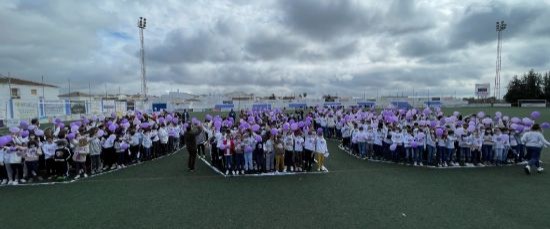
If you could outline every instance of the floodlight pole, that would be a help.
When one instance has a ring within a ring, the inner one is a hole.
[[[140,17],[138,21],[137,26],[139,29],[140,41],[141,49],[140,47],[141,67],[141,92],[144,99],[147,100],[147,95],[146,74],[145,60],[144,41],[144,35],[143,31],[146,27],[146,18],[142,17]]]
[[[500,82],[501,62],[502,42],[502,37],[501,33],[506,29],[507,24],[504,23],[504,21],[498,22],[497,20],[496,24],[497,38],[497,51],[496,68],[495,81],[495,85],[494,96],[496,100],[500,100]]]

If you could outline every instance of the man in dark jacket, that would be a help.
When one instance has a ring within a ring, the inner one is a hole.
[[[188,167],[188,171],[193,172],[194,172],[195,168],[195,163],[197,155],[197,147],[196,136],[200,134],[202,130],[202,126],[200,124],[196,124],[195,127],[192,127],[193,124],[191,124],[187,126],[184,136],[183,136],[186,147],[188,152],[189,152]]]
[[[184,111],[182,115],[183,116],[182,119],[183,117],[183,122],[189,122],[190,120],[189,113],[185,108]]]

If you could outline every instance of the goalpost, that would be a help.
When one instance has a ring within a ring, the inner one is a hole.
[[[519,99],[518,102],[518,106],[521,107],[547,107],[547,101],[543,99]]]

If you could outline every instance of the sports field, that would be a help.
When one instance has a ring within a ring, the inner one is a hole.
[[[94,178],[82,180],[74,183],[43,186],[0,187],[0,224],[2,228],[367,228],[547,228],[550,224],[550,174],[526,176],[519,166],[493,168],[453,169],[432,169],[363,161],[358,160],[338,150],[336,141],[329,141],[331,155],[326,164],[331,173],[326,174],[268,177],[233,177],[225,178],[217,174],[200,162],[195,173],[187,173],[185,165],[187,156],[184,151],[165,158]],[[457,109],[463,113],[473,113],[483,110],[489,115],[499,110],[507,115],[524,117],[535,109],[477,109]],[[546,109],[536,109],[542,112],[541,120],[550,121],[550,111]],[[542,161],[549,161],[548,150],[544,151]]]

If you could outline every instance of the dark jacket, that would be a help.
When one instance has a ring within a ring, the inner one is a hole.
[[[196,138],[201,132],[201,130],[199,129],[193,129],[189,131],[186,131],[183,137],[187,149],[190,153],[195,152],[196,154],[197,148],[197,142]]]

